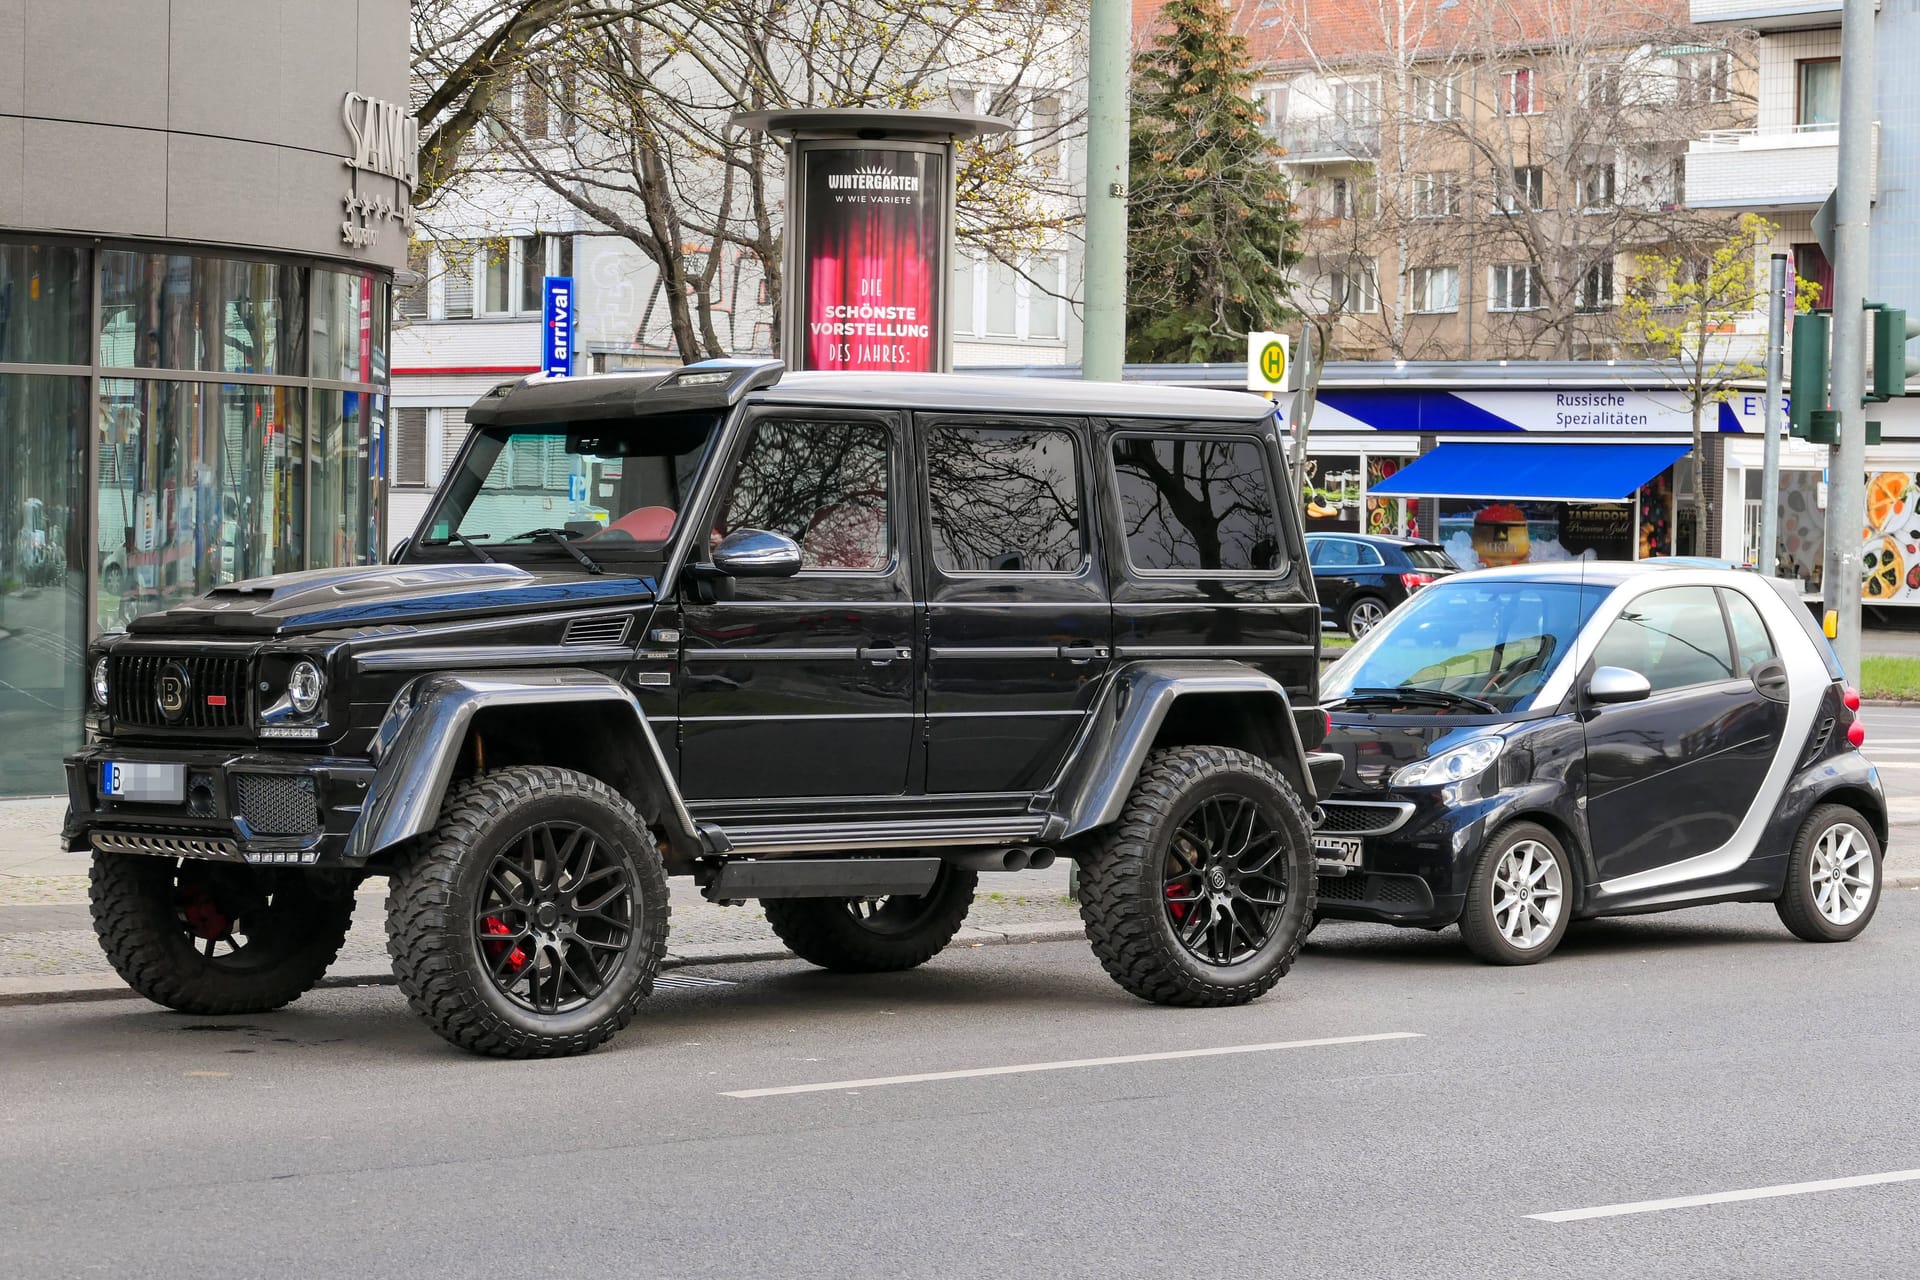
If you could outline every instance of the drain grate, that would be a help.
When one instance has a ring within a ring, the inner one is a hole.
[[[682,989],[738,985],[733,981],[687,975],[669,974],[657,976],[654,984],[656,989]]]

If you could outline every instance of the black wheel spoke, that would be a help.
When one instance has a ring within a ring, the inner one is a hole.
[[[1252,795],[1228,793],[1209,796],[1196,804],[1168,841],[1162,884],[1164,906],[1180,945],[1199,961],[1218,966],[1237,964],[1259,953],[1268,943],[1289,899],[1289,839],[1285,830],[1274,824],[1261,800]]]
[[[634,873],[618,850],[579,822],[543,822],[523,832],[498,853],[485,875],[476,914],[475,938],[487,974],[501,995],[536,1014],[558,1014],[582,1006],[600,995],[636,938],[634,923],[639,917]]]

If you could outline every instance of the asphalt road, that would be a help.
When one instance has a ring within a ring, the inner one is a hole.
[[[189,1277],[1356,1276],[1473,1277],[1910,1276],[1920,1220],[1920,1180],[1564,1222],[1529,1215],[1920,1168],[1920,1067],[1912,976],[1920,959],[1920,891],[1896,892],[1856,943],[1823,947],[1793,941],[1766,907],[1726,907],[1578,926],[1559,955],[1538,968],[1497,970],[1470,961],[1454,935],[1323,925],[1293,975],[1253,1007],[1212,1011],[1161,1010],[1124,996],[1076,943],[954,950],[914,974],[841,979],[787,961],[706,971],[732,985],[665,990],[613,1046],[580,1060],[519,1064],[472,1059],[433,1039],[390,988],[328,991],[278,1014],[234,1021],[194,1020],[132,1001],[17,1008],[0,1021],[0,1275]],[[1038,1065],[1052,1069],[875,1084],[873,1078]],[[826,1090],[730,1095],[838,1082]]]

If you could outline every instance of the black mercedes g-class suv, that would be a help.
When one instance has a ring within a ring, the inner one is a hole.
[[[1289,968],[1315,904],[1308,808],[1339,779],[1316,698],[1320,621],[1269,403],[1243,394],[956,376],[785,374],[777,363],[710,362],[670,372],[527,380],[497,387],[470,410],[471,434],[419,529],[386,566],[310,571],[230,584],[101,639],[92,653],[88,746],[68,759],[67,848],[92,851],[93,920],[110,961],[148,999],[195,1014],[264,1012],[317,983],[344,940],[358,881],[387,874],[389,947],[402,991],[439,1035],[481,1054],[541,1057],[589,1050],[622,1028],[651,988],[667,937],[666,875],[690,875],[710,900],[757,900],[793,952],[829,969],[882,972],[924,963],[955,935],[983,872],[1078,859],[1083,920],[1100,961],[1128,992],[1169,1005],[1239,1004],[1266,992]]]

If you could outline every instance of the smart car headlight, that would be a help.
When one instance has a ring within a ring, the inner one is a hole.
[[[1482,773],[1498,759],[1504,747],[1504,740],[1497,737],[1484,737],[1474,739],[1404,767],[1392,775],[1391,784],[1397,787],[1432,786],[1467,780]]]

